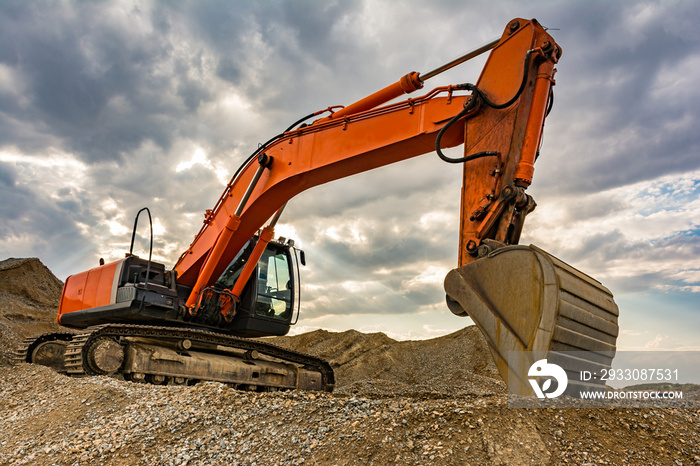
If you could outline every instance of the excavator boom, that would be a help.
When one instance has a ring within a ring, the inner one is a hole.
[[[478,49],[466,58],[493,48],[476,86],[466,84],[435,89],[425,96],[382,107],[377,106],[398,95],[419,89],[424,85],[420,73],[409,73],[394,84],[309,125],[288,131],[264,148],[264,163],[251,159],[236,173],[214,208],[207,213],[202,229],[175,265],[180,283],[194,288],[187,306],[193,306],[201,289],[211,285],[254,233],[293,196],[312,187],[433,151],[465,143],[465,157],[452,162],[465,162],[462,199],[460,265],[470,262],[482,239],[492,238],[504,241],[510,223],[515,203],[528,204],[528,199],[523,192],[530,182],[554,74],[554,66],[562,52],[548,33],[536,22],[519,19],[511,21],[500,39]],[[455,64],[451,63],[425,75],[430,77]],[[494,227],[505,231],[493,234]],[[458,95],[466,90],[473,95]]]
[[[599,353],[614,351],[617,334],[617,308],[607,288],[536,247],[517,246],[526,216],[535,208],[535,201],[525,192],[532,181],[546,117],[551,106],[555,69],[562,50],[536,20],[514,19],[500,37],[426,74],[411,72],[393,84],[344,108],[333,107],[309,116],[319,118],[309,124],[296,123],[255,151],[234,175],[213,209],[206,211],[204,225],[170,272],[162,265],[127,254],[128,258],[73,276],[65,284],[58,322],[76,328],[107,324],[77,337],[45,337],[42,344],[27,342],[23,359],[42,346],[48,358],[57,346],[67,346],[65,364],[72,373],[121,371],[126,374],[179,379],[206,378],[207,368],[218,367],[217,374],[226,373],[232,383],[254,386],[330,389],[333,385],[332,371],[319,360],[266,346],[249,344],[225,335],[210,336],[197,328],[204,327],[241,337],[285,334],[289,329],[299,286],[296,253],[291,242],[274,241],[274,227],[289,199],[315,186],[435,151],[444,162],[463,165],[458,268],[449,273],[445,282],[448,307],[458,316],[470,316],[485,335],[502,376],[516,393],[527,393],[526,378],[530,363],[560,352],[558,358],[571,373],[582,365],[610,366],[610,358],[601,358]],[[425,81],[464,61],[487,51],[491,52],[476,84],[467,83],[435,88],[424,95],[390,104],[391,100],[422,88]],[[283,362],[260,363],[247,375],[241,375],[254,361],[226,363],[222,352],[259,351],[283,361],[291,359],[302,366],[289,367]],[[177,325],[180,330],[119,326],[125,323]],[[442,149],[464,144],[464,156],[449,158]],[[566,360],[565,350],[583,350],[592,356]],[[186,373],[170,368],[170,361],[178,360],[177,368],[193,365]],[[510,364],[510,351],[527,355]],[[149,354],[167,354],[155,366]],[[189,349],[197,356],[180,357]]]

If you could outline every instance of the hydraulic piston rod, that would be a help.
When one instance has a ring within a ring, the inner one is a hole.
[[[500,42],[501,38],[499,37],[478,47],[467,53],[425,74],[419,74],[419,79],[423,82],[456,66],[480,55],[492,49]]]
[[[193,290],[188,299],[186,304],[190,312],[196,311],[195,307],[201,291],[211,277],[216,266],[216,261],[211,259],[220,257],[228,245],[230,239],[238,228],[241,221],[240,217],[265,168],[270,168],[273,159],[265,154],[261,154],[258,159],[259,166],[256,171],[243,196],[234,214],[230,216],[225,227],[219,236],[205,262],[203,266]]]
[[[486,52],[492,49],[501,41],[500,37],[486,43],[447,63],[425,74],[414,72],[409,73],[396,82],[334,113],[321,121],[338,118],[368,110],[376,107],[404,94],[408,94],[423,87],[423,83],[427,80],[439,74]]]

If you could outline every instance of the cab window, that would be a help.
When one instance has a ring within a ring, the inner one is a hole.
[[[289,259],[285,251],[278,251],[272,248],[268,248],[264,252],[258,264],[258,298],[256,306],[256,313],[260,315],[286,320],[291,316],[292,310],[292,288]]]

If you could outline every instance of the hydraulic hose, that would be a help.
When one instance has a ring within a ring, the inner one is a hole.
[[[497,156],[499,152],[493,151],[484,151],[459,158],[450,158],[443,153],[441,149],[441,141],[444,134],[450,127],[469,113],[478,106],[478,98],[480,98],[480,94],[475,93],[474,95],[465,106],[463,110],[444,125],[442,129],[437,133],[435,144],[435,149],[440,159],[448,163],[462,163],[483,157],[490,156]],[[475,90],[476,87],[468,83],[467,86],[472,86]]]
[[[499,104],[492,102],[483,91],[473,84],[468,83],[457,86],[459,88],[471,91],[473,92],[472,97],[465,105],[464,109],[449,121],[445,125],[437,134],[435,144],[435,150],[440,159],[448,163],[463,163],[483,157],[500,155],[497,151],[484,151],[457,158],[451,158],[445,155],[441,149],[441,140],[446,131],[454,124],[466,116],[482,102],[489,107],[496,109],[503,109],[512,105],[521,95],[524,89],[528,79],[531,56],[533,49],[526,53],[523,72],[523,76],[518,90],[513,97],[506,102]],[[553,94],[550,99],[553,104]]]
[[[474,86],[474,90],[481,96],[485,104],[490,107],[496,109],[503,109],[508,107],[514,103],[518,99],[522,93],[526,85],[529,74],[529,68],[531,57],[531,55],[534,50],[529,50],[526,54],[526,56],[524,64],[523,75],[520,86],[518,90],[512,98],[506,102],[501,104],[496,104],[490,101],[484,92]]]
[[[550,92],[548,102],[548,106],[546,112],[545,117],[549,116],[554,104],[554,93],[553,89],[550,88]]]
[[[284,136],[284,134],[290,131],[303,122],[313,117],[329,111],[334,107],[329,107],[329,108],[309,114],[296,121],[288,127],[281,133],[271,138],[256,149],[243,163],[236,171],[232,178],[232,182],[236,179],[243,169],[253,160],[257,157],[259,153],[269,146],[272,143]]]

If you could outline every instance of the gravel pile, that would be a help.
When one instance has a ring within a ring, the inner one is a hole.
[[[13,349],[25,338],[33,335],[51,331],[57,331],[61,328],[56,324],[57,309],[62,289],[62,282],[55,277],[51,271],[36,258],[20,259],[10,258],[0,262],[0,344],[0,364],[7,364],[10,360]]]
[[[656,464],[687,465],[700,464],[700,410],[685,408],[643,409],[511,409],[504,395],[434,398],[417,395],[384,397],[303,392],[252,393],[238,391],[219,383],[202,383],[192,387],[142,385],[105,377],[71,379],[39,366],[22,365],[17,367],[0,366],[0,463],[37,465],[106,464],[110,465],[305,464],[458,464]]]
[[[334,367],[337,384],[336,393],[344,394],[424,396],[443,397],[458,395],[483,395],[506,394],[506,387],[496,369],[483,336],[474,325],[451,334],[430,340],[416,341],[395,341],[382,333],[364,334],[353,330],[337,333],[320,330],[297,336],[276,338],[269,340],[278,345],[324,358]]]
[[[471,465],[486,464],[563,464],[700,465],[700,405],[686,401],[653,408],[631,406],[615,409],[509,408],[504,383],[499,379],[480,333],[471,326],[453,334],[427,341],[397,342],[382,334],[314,332],[300,336],[275,339],[275,343],[326,357],[336,369],[338,387],[334,393],[298,392],[257,393],[238,391],[221,383],[201,383],[192,387],[137,384],[109,377],[71,378],[35,365],[8,366],[0,359],[0,464],[55,465],[198,465],[221,464],[257,465],[288,464],[348,465],[421,464]],[[4,300],[26,306],[33,317],[22,322],[16,309],[1,308],[0,322],[8,322],[13,336],[28,332],[33,326],[49,325],[56,311],[20,294],[17,298],[6,293]],[[50,279],[34,264],[35,280]],[[23,274],[24,280],[32,281],[32,274]]]

